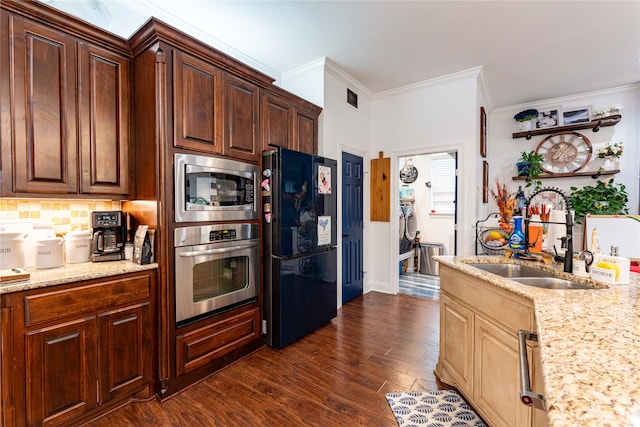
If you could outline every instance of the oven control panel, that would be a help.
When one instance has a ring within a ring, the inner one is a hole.
[[[180,247],[192,245],[221,244],[226,242],[250,240],[259,238],[258,230],[259,232],[258,224],[240,223],[242,224],[216,224],[203,226],[181,227],[177,227],[174,231],[174,247]]]
[[[230,240],[236,240],[236,229],[224,229],[220,230],[210,231],[209,236],[209,240],[210,242]]]

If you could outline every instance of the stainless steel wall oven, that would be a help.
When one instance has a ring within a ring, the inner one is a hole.
[[[175,288],[176,320],[177,324],[183,323],[251,301],[255,301],[259,293],[260,257],[258,224],[217,224],[212,225],[176,228],[174,232],[175,242]]]
[[[259,170],[258,166],[233,160],[189,154],[178,153],[174,155],[175,197],[175,222],[204,222],[238,220],[259,220],[258,199],[256,192],[259,188]]]

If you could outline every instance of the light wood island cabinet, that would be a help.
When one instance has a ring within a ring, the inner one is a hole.
[[[517,330],[535,331],[535,321],[532,301],[452,268],[441,264],[440,277],[441,294],[440,313],[440,354],[435,373],[441,381],[457,388],[467,400],[490,425],[495,427],[538,426],[546,425],[546,414],[542,411],[525,406],[520,400],[519,355]],[[527,348],[533,380],[532,385],[534,391],[543,394],[538,350],[535,343],[528,343]]]

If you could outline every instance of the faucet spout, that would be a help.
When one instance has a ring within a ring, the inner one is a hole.
[[[525,239],[526,245],[525,253],[529,253],[529,226],[530,220],[528,217],[528,209],[533,198],[539,194],[545,192],[553,192],[558,194],[563,198],[565,207],[565,219],[566,235],[561,238],[561,246],[565,251],[563,262],[563,271],[571,273],[573,269],[573,217],[571,213],[571,199],[560,189],[553,187],[545,187],[533,192],[526,200],[523,214],[525,227]]]

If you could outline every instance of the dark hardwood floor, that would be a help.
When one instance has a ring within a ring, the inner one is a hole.
[[[331,322],[282,350],[264,348],[220,371],[162,403],[151,401],[131,404],[88,424],[94,426],[338,426],[398,426],[386,400],[385,393],[414,390],[433,390],[445,387],[437,382],[433,372],[438,357],[439,337],[439,301],[404,295],[393,295],[371,292],[344,305]]]

